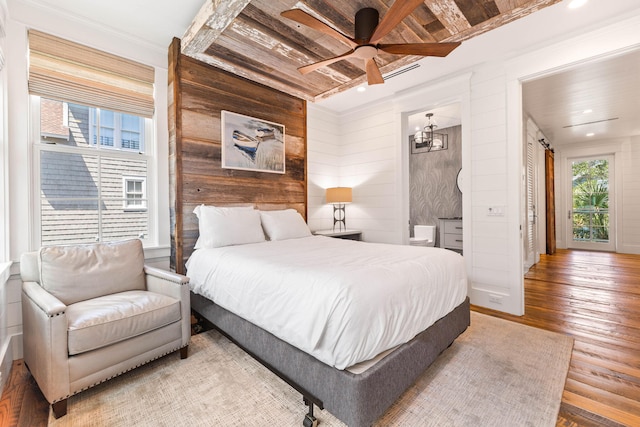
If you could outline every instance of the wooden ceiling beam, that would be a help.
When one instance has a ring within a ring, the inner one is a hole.
[[[194,55],[202,54],[210,46],[252,0],[208,0],[201,8],[182,38],[181,46],[181,50],[184,55],[195,57]]]
[[[458,32],[458,33],[441,41],[447,42],[456,41],[463,41],[492,30],[526,16],[539,10],[554,4],[563,0],[528,0],[528,2],[522,6],[496,16],[466,30]]]
[[[456,34],[471,28],[471,26],[454,0],[428,0],[424,2],[427,6],[436,17],[452,35]]]
[[[299,8],[330,26],[350,36],[353,32],[353,21],[357,10],[364,6],[377,8],[382,18],[397,0],[360,0],[356,1],[338,0],[207,0],[182,39],[182,54],[308,101],[323,99],[366,82],[362,59],[344,60],[301,76],[298,67],[343,54],[348,48],[342,42],[296,22],[281,17],[281,13],[292,8]],[[385,37],[384,43],[407,43],[464,41],[535,12],[562,0],[424,0]],[[422,58],[380,53],[375,60],[383,75],[390,73]]]

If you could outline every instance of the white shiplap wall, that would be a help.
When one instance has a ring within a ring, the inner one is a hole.
[[[622,145],[622,188],[617,192],[622,199],[621,203],[623,224],[622,231],[619,231],[619,251],[627,253],[640,254],[640,134],[629,138],[628,142]]]
[[[313,230],[330,229],[333,225],[333,212],[331,207],[325,203],[325,188],[341,185],[340,184],[341,139],[338,116],[334,113],[308,103],[307,120],[307,219],[309,227]]]
[[[397,221],[401,197],[397,190],[399,186],[398,163],[398,147],[392,106],[386,102],[370,108],[362,109],[342,117],[341,125],[342,137],[342,156],[340,166],[341,185],[353,187],[353,202],[347,208],[348,227],[363,230],[363,239],[375,242],[392,243],[401,243],[401,222]]]
[[[397,160],[397,145],[394,139],[393,116],[389,110],[389,105],[379,105],[374,109],[369,108],[350,113],[346,116],[340,116],[310,103],[308,110],[307,136],[308,140],[308,223],[312,230],[332,228],[332,206],[326,205],[324,191],[327,187],[338,186],[353,187],[353,202],[346,207],[347,228],[362,230],[364,239],[378,242],[399,243],[397,217],[399,195],[397,191],[398,185]]]
[[[470,232],[472,244],[469,250],[465,250],[465,257],[471,257],[470,286],[470,296],[474,304],[515,313],[520,312],[522,305],[522,291],[519,280],[511,280],[521,272],[520,252],[513,247],[510,238],[510,232],[514,226],[519,227],[519,207],[510,205],[510,191],[518,190],[512,186],[520,182],[510,174],[509,163],[511,150],[515,148],[521,149],[521,140],[509,141],[507,135],[507,76],[502,63],[476,68],[471,83],[471,177],[471,205],[465,214]],[[498,216],[489,215],[489,208],[493,211],[497,209],[503,213]]]

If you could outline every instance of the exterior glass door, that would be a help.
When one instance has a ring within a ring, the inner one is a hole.
[[[571,201],[568,217],[570,221],[568,229],[568,247],[574,248],[611,251],[615,251],[615,242],[613,204],[613,156],[600,156],[600,157],[568,159],[568,169],[570,173],[571,185],[570,197]]]

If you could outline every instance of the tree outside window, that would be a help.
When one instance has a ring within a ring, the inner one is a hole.
[[[604,159],[598,159],[572,163],[573,180],[572,187],[573,199],[573,240],[580,241],[609,242],[609,162]]]

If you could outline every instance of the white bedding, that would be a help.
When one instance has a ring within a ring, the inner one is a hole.
[[[467,280],[462,256],[446,249],[369,243],[314,236],[305,238],[196,250],[187,262],[191,290],[206,297],[223,307],[331,366],[342,369],[370,359],[382,352],[408,341],[463,302],[467,294]]]

